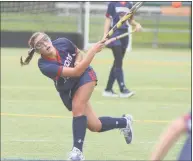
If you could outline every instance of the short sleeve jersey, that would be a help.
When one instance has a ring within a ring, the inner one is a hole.
[[[125,15],[125,14],[129,12],[133,5],[133,3],[129,1],[121,2],[122,1],[118,2],[113,1],[115,2],[109,2],[106,14],[106,17],[108,17],[112,19],[111,28],[119,21],[121,17]],[[128,25],[125,23],[124,23],[121,28],[118,29],[128,29]]]
[[[78,81],[79,79],[79,77],[72,77],[74,78],[68,77],[62,77],[61,74],[63,67],[74,67],[75,60],[77,51],[77,47],[69,40],[65,38],[59,38],[59,39],[52,41],[52,43],[56,50],[57,57],[57,61],[54,59],[47,58],[41,57],[38,62],[38,65],[41,72],[46,76],[50,78],[54,81],[56,88],[59,91],[66,91],[72,89]]]

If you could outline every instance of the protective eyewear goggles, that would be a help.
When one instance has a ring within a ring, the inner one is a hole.
[[[50,37],[48,35],[44,35],[34,46],[35,50],[37,50],[37,51],[44,47],[45,45],[45,43],[50,43],[51,41]]]

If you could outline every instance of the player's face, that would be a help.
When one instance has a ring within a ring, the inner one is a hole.
[[[41,54],[45,55],[49,55],[55,51],[55,50],[52,44],[51,40],[48,36],[44,34],[40,34],[35,40],[34,46],[36,50],[37,51]]]

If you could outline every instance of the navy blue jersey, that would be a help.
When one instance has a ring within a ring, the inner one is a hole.
[[[187,132],[188,136],[181,150],[177,160],[179,161],[184,160],[189,161],[191,160],[192,150],[192,127],[191,129],[192,125],[192,114],[190,111],[190,113],[184,116],[184,118],[186,125]]]
[[[63,67],[74,67],[75,60],[76,58],[76,54],[77,48],[72,42],[65,38],[59,38],[59,39],[52,41],[52,43],[56,50],[57,56],[57,62],[55,59],[51,59],[43,56],[39,59],[38,64],[40,71],[46,76],[50,78],[54,81],[56,88],[59,91],[66,91],[74,87],[79,80],[79,77],[72,77],[74,78],[66,77],[62,77],[61,74]]]
[[[192,125],[192,121],[191,116],[192,116],[191,111],[190,113],[184,116],[184,118],[186,125],[187,131],[190,135],[192,128],[191,130]]]
[[[106,14],[106,17],[108,17],[112,19],[111,29],[118,21],[119,21],[121,17],[125,15],[125,14],[129,12],[133,5],[133,3],[128,1],[122,2],[117,2],[113,1],[115,2],[109,2],[108,7]],[[117,30],[124,29],[128,29],[128,27],[127,23],[125,23]]]
[[[192,161],[191,157],[192,155],[192,138],[191,134],[189,135],[188,136],[179,154],[177,161]]]

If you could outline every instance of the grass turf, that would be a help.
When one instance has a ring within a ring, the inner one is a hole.
[[[129,99],[115,99],[105,98],[100,95],[105,87],[108,75],[112,62],[112,55],[109,49],[105,49],[96,56],[92,63],[92,65],[97,73],[99,80],[91,99],[92,106],[99,116],[113,116],[118,117],[125,113],[131,113],[134,118],[134,139],[131,145],[127,145],[122,135],[116,130],[103,133],[92,133],[87,131],[84,149],[84,154],[87,160],[147,160],[160,134],[166,127],[170,121],[189,111],[191,104],[191,50],[176,50],[172,49],[168,50],[154,49],[135,49],[126,55],[124,62],[125,80],[128,87],[136,92],[135,96]],[[53,159],[66,160],[66,153],[69,152],[72,146],[72,132],[71,125],[72,119],[71,115],[63,105],[55,89],[52,81],[42,75],[37,66],[38,55],[34,57],[29,65],[21,68],[19,61],[21,55],[26,56],[27,49],[19,49],[1,48],[1,158],[43,159],[49,160]],[[169,153],[165,159],[174,161],[182,145],[184,138],[183,136]],[[117,84],[115,84],[115,90],[119,92]]]

